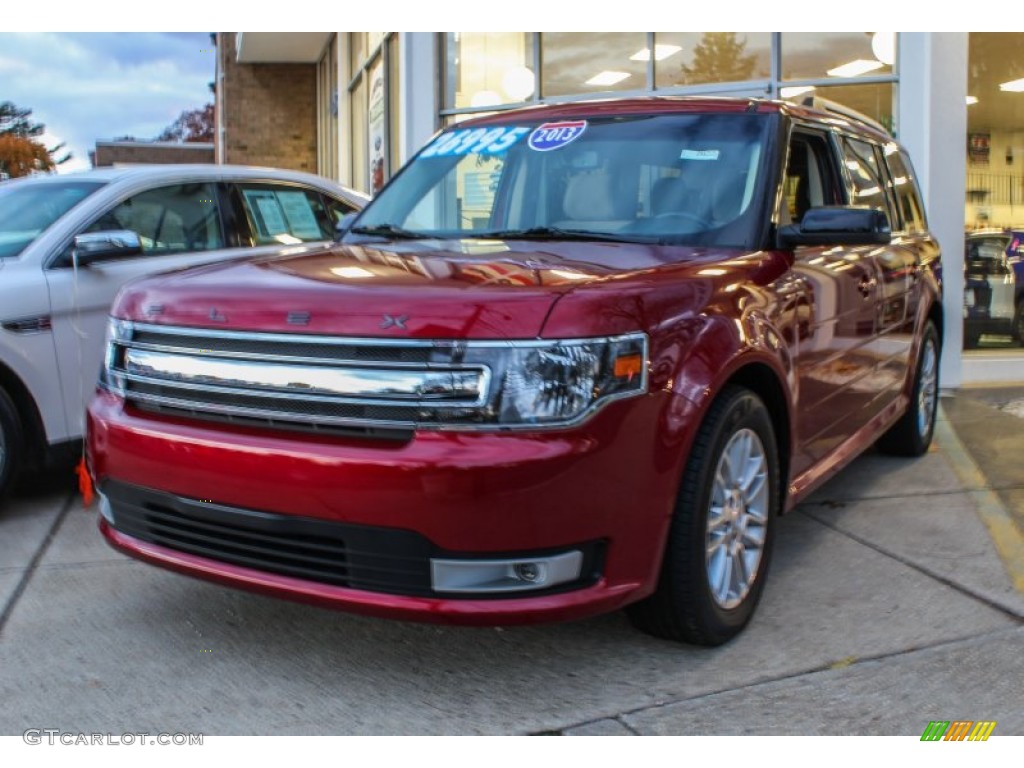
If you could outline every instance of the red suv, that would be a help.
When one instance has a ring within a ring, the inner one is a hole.
[[[460,123],[436,136],[340,234],[335,247],[200,268],[134,283],[114,303],[105,368],[88,416],[88,458],[100,495],[101,531],[114,546],[145,561],[234,586],[380,616],[494,625],[576,618],[626,607],[636,625],[659,636],[703,644],[724,643],[747,624],[764,587],[777,517],[875,441],[892,453],[920,455],[932,438],[942,323],[937,244],[928,232],[909,161],[890,136],[855,117],[763,100],[633,99],[524,109]]]

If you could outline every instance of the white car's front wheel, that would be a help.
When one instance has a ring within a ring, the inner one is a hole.
[[[0,388],[0,498],[1,500],[12,484],[16,475],[22,443],[22,434],[19,420],[16,409],[4,390]]]

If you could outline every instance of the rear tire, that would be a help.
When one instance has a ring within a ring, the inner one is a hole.
[[[662,638],[710,646],[720,645],[738,634],[750,620],[762,592],[770,560],[780,500],[777,446],[771,419],[761,399],[748,389],[733,386],[724,390],[714,402],[700,428],[686,464],[671,525],[658,587],[652,596],[627,608],[628,616],[639,629]]]
[[[933,323],[927,320],[922,338],[909,405],[906,413],[878,440],[877,447],[887,454],[912,457],[922,455],[927,451],[933,436],[938,400],[938,381],[940,346],[937,332]]]
[[[12,486],[19,470],[23,448],[23,433],[16,409],[4,390],[0,389],[0,500],[4,497]]]

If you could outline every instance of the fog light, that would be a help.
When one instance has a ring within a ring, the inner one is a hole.
[[[99,511],[101,515],[109,524],[114,525],[114,514],[108,498],[101,492],[97,491]]]
[[[583,562],[583,552],[575,550],[551,556],[536,557],[529,560],[517,559],[466,560],[431,559],[432,588],[437,592],[471,592],[488,593],[535,590],[547,588],[579,579]]]
[[[514,573],[517,578],[525,582],[534,582],[541,578],[541,570],[537,563],[517,563],[514,567]]]

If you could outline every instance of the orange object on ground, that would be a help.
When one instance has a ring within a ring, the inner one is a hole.
[[[84,507],[89,507],[92,503],[94,496],[93,484],[84,458],[84,456],[77,465],[75,471],[78,476],[78,482],[79,492],[81,493]]]

